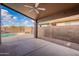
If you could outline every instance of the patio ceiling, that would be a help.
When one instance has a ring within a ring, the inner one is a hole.
[[[38,7],[45,8],[46,8],[46,11],[39,11],[39,14],[38,14],[34,12],[29,13],[27,12],[31,9],[27,7],[27,8],[23,5],[28,5],[33,6],[36,4],[32,3],[5,3],[7,4],[3,4],[5,5],[19,12],[20,12],[25,15],[30,17],[31,18],[35,20],[38,20],[36,19],[41,20],[43,18],[51,16],[60,12],[66,11],[67,9],[67,11],[77,7],[79,10],[79,4],[75,3],[77,4],[73,3],[40,3]]]

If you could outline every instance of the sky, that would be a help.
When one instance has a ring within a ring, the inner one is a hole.
[[[30,18],[26,17],[23,15],[19,14],[19,13],[12,10],[8,8],[1,5],[0,4],[1,12],[1,26],[22,26],[33,27],[34,25],[34,21]]]

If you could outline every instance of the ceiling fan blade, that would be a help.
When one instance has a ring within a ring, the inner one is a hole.
[[[33,9],[32,9],[28,11],[28,13],[33,12]]]
[[[38,7],[39,5],[39,3],[37,3],[36,2],[35,7]]]
[[[47,9],[43,8],[36,8],[39,10],[45,11]]]
[[[39,14],[39,11],[36,9],[34,9],[37,14]]]
[[[24,5],[24,6],[29,8],[33,8],[33,7],[28,5]]]

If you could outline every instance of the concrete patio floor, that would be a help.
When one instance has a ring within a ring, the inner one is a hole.
[[[5,55],[12,56],[79,56],[79,51],[66,47],[53,43],[39,39],[33,38],[20,38],[20,40],[15,41],[3,44],[0,46],[0,55],[4,56],[2,55],[7,56]]]

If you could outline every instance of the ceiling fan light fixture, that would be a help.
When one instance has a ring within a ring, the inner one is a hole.
[[[36,9],[39,5],[39,3],[36,3],[35,5]]]

